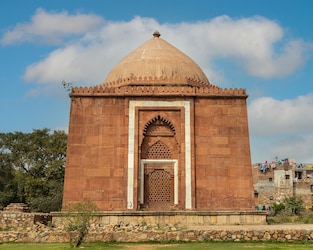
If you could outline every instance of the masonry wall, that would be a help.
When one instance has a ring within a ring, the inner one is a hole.
[[[77,97],[72,99],[70,115],[70,121],[68,142],[67,159],[65,175],[63,206],[71,202],[79,202],[87,200],[91,200],[102,210],[120,210],[126,208],[126,195],[125,188],[127,185],[127,147],[128,121],[126,116],[127,112],[124,98]]]
[[[299,180],[295,183],[294,184],[294,195],[298,196],[299,197],[304,201],[304,205],[308,207],[312,207],[313,201],[313,196],[312,198],[313,191],[311,185],[312,187],[313,183],[312,180],[304,179],[303,180]]]
[[[195,151],[196,173],[196,203],[198,209],[250,209],[254,207],[252,172],[251,165],[248,124],[246,104],[246,98],[220,98],[202,99],[200,98],[195,101],[195,143],[196,147]]]
[[[191,105],[190,109],[191,181],[191,189],[192,209],[205,210],[245,210],[254,208],[252,175],[246,102],[246,97],[224,97],[205,96],[199,97],[187,98]],[[128,146],[129,99],[125,97],[111,96],[78,96],[72,97],[64,189],[63,208],[70,202],[93,201],[102,211],[117,210],[127,210]],[[136,109],[135,123],[134,172],[134,210],[138,209],[138,195],[139,191],[138,182],[139,149],[141,140],[142,129],[149,120],[158,115],[163,116],[171,122],[177,130],[176,139],[180,149],[178,154],[179,166],[179,198],[180,208],[184,208],[185,186],[186,186],[184,168],[185,157],[184,111],[182,107],[172,108],[163,107],[159,110],[147,107],[143,109]],[[182,98],[168,98],[176,101]],[[148,100],[160,100],[160,98],[152,98]],[[136,100],[147,99],[135,97]]]
[[[293,164],[288,163],[286,164],[268,163],[271,167],[262,172],[259,167],[265,164],[254,164],[252,170],[253,168],[254,189],[256,193],[255,198],[255,205],[258,206],[267,206],[265,207],[273,206],[274,203],[278,203],[282,202],[286,197],[297,196],[301,198],[304,202],[304,206],[308,208],[312,207],[312,193],[311,186],[313,182],[310,178],[307,178],[306,170],[305,172],[300,169],[302,173],[299,179],[299,169],[295,169]]]
[[[202,227],[194,227],[190,228],[182,227],[178,224],[151,224],[144,220],[134,223],[125,223],[117,216],[113,216],[109,223],[100,222],[97,220],[92,221],[87,236],[86,241],[102,241],[131,242],[164,241],[283,241],[313,241],[313,225],[241,225],[237,224],[233,226],[222,225],[224,226],[213,225]],[[45,225],[34,220],[37,215],[30,213],[5,213],[4,217],[0,211],[0,242],[42,242],[46,243],[57,242],[69,242],[69,236],[64,229],[62,218],[65,217],[60,217],[53,221],[51,226]],[[108,220],[108,216],[104,216],[104,221]],[[195,222],[194,217],[191,221]],[[21,225],[20,221],[24,221]],[[9,228],[4,228],[8,226],[9,224]]]
[[[133,231],[129,231],[129,229],[118,226],[116,227],[112,226],[99,233],[94,231],[88,234],[86,241],[91,242],[97,241],[112,242],[140,242],[155,241],[164,242],[169,241],[173,242],[178,241],[190,242],[223,241],[272,241],[285,242],[304,241],[311,242],[313,238],[313,229],[276,229],[274,228],[270,230],[266,229],[253,229],[237,227],[233,229],[226,228],[222,229],[213,228],[209,229],[177,230],[170,228],[165,228],[150,230],[146,230],[146,226],[137,226]],[[9,232],[0,232],[0,242],[40,242],[45,243],[60,242],[69,242],[69,236],[63,231],[52,230],[42,232],[38,231],[34,232],[23,232],[23,233],[15,231]]]
[[[253,165],[254,184],[254,190],[256,191],[255,204],[257,206],[267,206],[265,207],[271,206],[275,203],[278,203],[283,201],[285,197],[289,197],[293,195],[293,174],[291,169],[287,166],[278,166],[273,169],[270,168],[264,172],[259,170],[258,164]],[[289,179],[286,179],[286,175],[289,175]]]

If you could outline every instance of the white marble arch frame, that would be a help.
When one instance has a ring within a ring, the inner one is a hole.
[[[174,159],[144,159],[140,161],[140,204],[143,204],[144,202],[144,170],[145,164],[173,164],[174,172],[174,205],[177,205],[178,203],[178,160]]]
[[[136,107],[144,108],[155,107],[161,107],[165,108],[172,107],[184,107],[185,129],[185,209],[192,209],[191,188],[191,129],[190,106],[190,101],[129,101],[129,115],[128,138],[128,156],[127,179],[127,209],[134,209],[134,175],[135,153],[135,135]]]

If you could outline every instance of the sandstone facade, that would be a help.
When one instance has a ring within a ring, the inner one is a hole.
[[[211,84],[198,65],[187,56],[162,39],[155,33],[153,38],[137,49],[119,63],[111,72],[104,83],[98,86],[87,88],[73,88],[71,96],[71,105],[63,205],[73,202],[92,201],[103,211],[127,211],[148,210],[159,211],[182,210],[204,210],[208,211],[225,210],[254,210],[253,189],[246,101],[247,95],[244,89],[224,89]]]

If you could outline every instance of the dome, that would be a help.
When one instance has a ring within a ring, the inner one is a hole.
[[[209,80],[201,69],[191,58],[164,40],[160,38],[160,33],[155,31],[152,38],[129,54],[116,65],[110,72],[105,80],[104,84],[109,83],[115,83],[115,85],[120,86],[124,85],[130,81],[136,84],[136,80],[141,79],[154,79],[154,81],[149,81],[150,84],[169,84],[175,82],[175,84],[186,84],[187,79],[208,84]]]

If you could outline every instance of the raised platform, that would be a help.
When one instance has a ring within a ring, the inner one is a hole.
[[[267,212],[261,211],[250,210],[248,211],[109,211],[97,212],[93,214],[98,223],[104,225],[113,225],[122,223],[135,225],[138,224],[146,224],[151,226],[162,225],[177,225],[186,227],[191,226],[223,225],[263,225],[267,224],[266,221]],[[70,215],[64,212],[54,212],[52,215],[54,224],[58,225],[62,224],[62,217]]]

